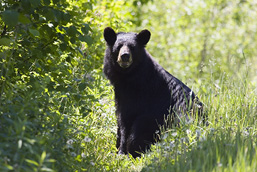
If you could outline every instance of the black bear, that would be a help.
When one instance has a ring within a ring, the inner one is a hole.
[[[184,116],[186,118],[196,109],[198,115],[202,110],[202,104],[191,90],[191,89],[169,73],[158,64],[145,49],[145,47],[150,38],[151,34],[148,30],[143,30],[139,33],[127,32],[129,33],[122,32],[116,33],[112,28],[108,27],[104,31],[104,38],[107,44],[104,60],[104,73],[114,87],[116,111],[118,126],[116,146],[119,154],[126,154],[130,153],[133,157],[138,157],[142,153],[149,149],[151,144],[158,141],[158,132],[160,132],[160,127],[165,125],[165,119],[170,115],[173,121]]]

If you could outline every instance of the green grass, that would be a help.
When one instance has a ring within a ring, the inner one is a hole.
[[[256,87],[246,78],[243,79],[233,80],[223,76],[220,79],[218,84],[211,82],[202,85],[199,92],[200,98],[205,104],[209,119],[209,125],[207,126],[200,124],[196,121],[181,124],[180,128],[172,128],[162,134],[162,141],[153,146],[151,151],[136,159],[122,155],[117,155],[115,146],[116,134],[116,125],[114,111],[113,96],[108,96],[101,100],[103,104],[97,108],[91,116],[92,121],[91,125],[92,127],[91,131],[95,139],[91,141],[90,146],[86,147],[94,157],[89,165],[87,170],[114,171],[195,171],[255,171],[257,170],[257,155],[256,148],[257,139],[256,135],[257,109]]]
[[[209,79],[205,78],[201,85],[197,84],[189,87],[198,88],[198,95],[200,99],[205,105],[208,116],[209,126],[201,124],[196,120],[192,120],[189,122],[181,123],[180,127],[170,129],[163,132],[161,141],[152,146],[152,150],[142,155],[141,158],[134,159],[125,155],[116,155],[117,150],[115,146],[117,125],[116,122],[113,90],[108,81],[97,72],[95,76],[94,86],[88,87],[87,93],[94,97],[90,111],[86,116],[80,113],[77,106],[64,105],[65,113],[54,113],[47,115],[41,115],[41,120],[26,115],[25,110],[21,110],[20,115],[10,114],[3,114],[5,120],[10,122],[5,127],[0,135],[1,139],[0,148],[0,171],[118,171],[175,171],[179,172],[188,171],[226,171],[230,172],[239,171],[247,171],[251,172],[257,170],[257,154],[256,147],[257,139],[256,134],[257,130],[256,126],[257,118],[257,91],[253,81],[246,76],[235,79],[223,75],[217,80]],[[25,103],[23,108],[31,106]],[[6,118],[10,116],[12,120]],[[27,102],[31,102],[29,98]]]
[[[181,124],[180,127],[170,129],[163,132],[161,141],[152,146],[152,150],[142,155],[141,158],[134,159],[125,155],[116,155],[117,150],[115,146],[117,125],[116,122],[113,90],[108,81],[98,73],[95,74],[94,87],[88,87],[87,93],[94,97],[90,111],[86,116],[80,113],[77,106],[72,106],[64,105],[65,113],[54,113],[44,116],[40,116],[41,120],[26,115],[25,110],[21,110],[20,114],[16,116],[13,114],[4,114],[4,120],[9,121],[1,134],[0,153],[0,171],[176,171],[180,172],[187,171],[226,171],[230,172],[239,171],[248,171],[252,172],[257,170],[257,154],[256,147],[257,139],[256,134],[257,130],[256,126],[257,118],[257,91],[253,81],[249,79],[247,75],[233,79],[224,75],[217,80],[209,79],[205,78],[201,85],[196,83],[189,87],[198,88],[198,95],[200,99],[205,105],[208,116],[209,126],[201,124],[195,119]],[[30,107],[30,104],[25,103],[23,108]],[[7,115],[12,117],[10,121]],[[27,102],[31,102],[29,98]],[[32,123],[33,119],[35,124]]]

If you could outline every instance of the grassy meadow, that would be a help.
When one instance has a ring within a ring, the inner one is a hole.
[[[101,118],[101,122],[98,125],[98,129],[94,135],[100,139],[91,140],[91,148],[95,150],[96,159],[100,161],[103,166],[91,166],[93,171],[98,169],[102,170],[121,171],[232,171],[255,171],[257,168],[256,157],[257,159],[256,145],[257,141],[256,136],[256,117],[257,113],[256,88],[247,76],[243,76],[237,80],[232,80],[222,74],[219,84],[211,83],[201,84],[207,90],[197,93],[205,104],[208,115],[209,126],[198,123],[196,118],[186,123],[182,123],[179,128],[173,128],[166,131],[161,135],[162,141],[153,146],[151,151],[145,154],[140,158],[134,159],[130,157],[115,154],[116,149],[115,144],[116,125],[112,100],[112,96],[105,97],[103,101],[107,101],[108,106],[104,105],[104,112],[96,113],[91,116],[94,120]]]

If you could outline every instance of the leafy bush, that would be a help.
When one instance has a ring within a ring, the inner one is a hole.
[[[1,119],[0,167],[1,171],[13,170],[18,171],[49,171],[53,170],[62,171],[72,171],[76,169],[88,169],[88,164],[98,157],[91,153],[93,145],[88,149],[87,143],[96,139],[92,133],[95,121],[92,115],[100,107],[99,100],[108,94],[105,87],[106,83],[103,79],[101,70],[104,50],[104,44],[101,40],[102,30],[106,25],[116,23],[116,27],[125,26],[125,24],[119,24],[118,12],[116,8],[121,8],[124,3],[108,1],[101,1],[97,6],[95,2],[76,2],[65,0],[41,0],[32,1],[28,0],[18,1],[4,0],[1,4],[0,11],[1,15],[0,24],[2,29],[0,41],[1,73],[0,111]],[[108,15],[113,15],[115,18],[109,19]]]

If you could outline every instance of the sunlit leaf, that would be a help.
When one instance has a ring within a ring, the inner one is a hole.
[[[45,160],[46,156],[46,152],[44,150],[43,152],[40,159],[41,163]]]
[[[20,149],[22,146],[22,140],[20,140],[22,139],[18,140],[18,148]]]
[[[47,172],[51,172],[55,171],[49,168],[44,167],[40,169],[43,171]]]
[[[13,170],[14,168],[11,166],[7,164],[6,164],[3,166],[9,170]]]
[[[28,159],[26,159],[26,163],[27,162],[36,166],[40,166],[39,165],[36,161]]]

